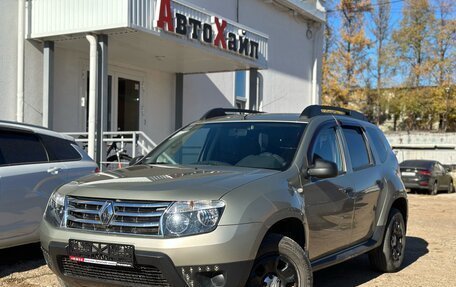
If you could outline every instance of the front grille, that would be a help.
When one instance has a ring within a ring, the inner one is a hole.
[[[144,235],[160,235],[160,218],[171,202],[151,202],[108,200],[95,199],[91,198],[68,197],[66,207],[66,227],[69,228],[114,233],[120,233]]]
[[[85,263],[71,260],[68,257],[64,256],[58,259],[61,271],[64,275],[84,279],[92,279],[105,281],[117,284],[122,283],[123,286],[146,286],[169,287],[171,286],[163,276],[162,272],[157,268],[153,266],[138,266],[134,268],[99,265]]]

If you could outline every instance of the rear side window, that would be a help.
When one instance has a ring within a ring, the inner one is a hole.
[[[24,133],[7,131],[0,131],[0,165],[28,164],[29,163],[39,163],[48,162],[48,157],[46,152],[43,146],[37,137],[33,134]]]
[[[80,160],[81,156],[77,150],[72,146],[72,142],[67,140],[55,137],[44,135],[40,135],[41,138],[48,152],[50,161],[73,161]]]
[[[357,170],[361,169],[370,165],[369,153],[366,144],[363,133],[361,129],[356,127],[343,127],[343,133],[346,140],[347,145],[353,169]]]
[[[376,150],[381,162],[385,162],[386,158],[387,158],[388,150],[386,146],[385,145],[379,130],[369,127],[365,129],[367,130],[366,131],[369,136],[371,140],[370,142],[372,143]]]

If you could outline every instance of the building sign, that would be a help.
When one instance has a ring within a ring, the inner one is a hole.
[[[164,31],[187,37],[189,39],[196,40],[201,42],[221,49],[227,51],[253,59],[258,59],[258,55],[259,43],[251,39],[246,36],[247,32],[244,30],[240,30],[236,33],[227,30],[228,22],[215,16],[211,17],[210,23],[206,23],[194,18],[186,16],[175,9],[171,6],[171,0],[158,0],[154,26]]]

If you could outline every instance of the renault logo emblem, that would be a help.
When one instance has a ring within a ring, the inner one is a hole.
[[[100,218],[101,223],[106,226],[108,226],[110,223],[114,215],[114,211],[113,202],[111,201],[107,201],[101,208],[98,214]]]

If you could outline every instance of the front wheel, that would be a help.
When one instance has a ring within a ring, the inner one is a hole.
[[[406,240],[406,231],[405,222],[402,213],[398,210],[393,208],[390,212],[387,228],[381,245],[369,253],[370,264],[376,269],[382,272],[396,272],[399,270],[404,259]]]
[[[311,287],[313,278],[311,267],[310,263],[302,247],[289,237],[277,234],[269,234],[264,240],[259,250],[252,269],[246,287],[257,287],[261,286],[272,287]]]

